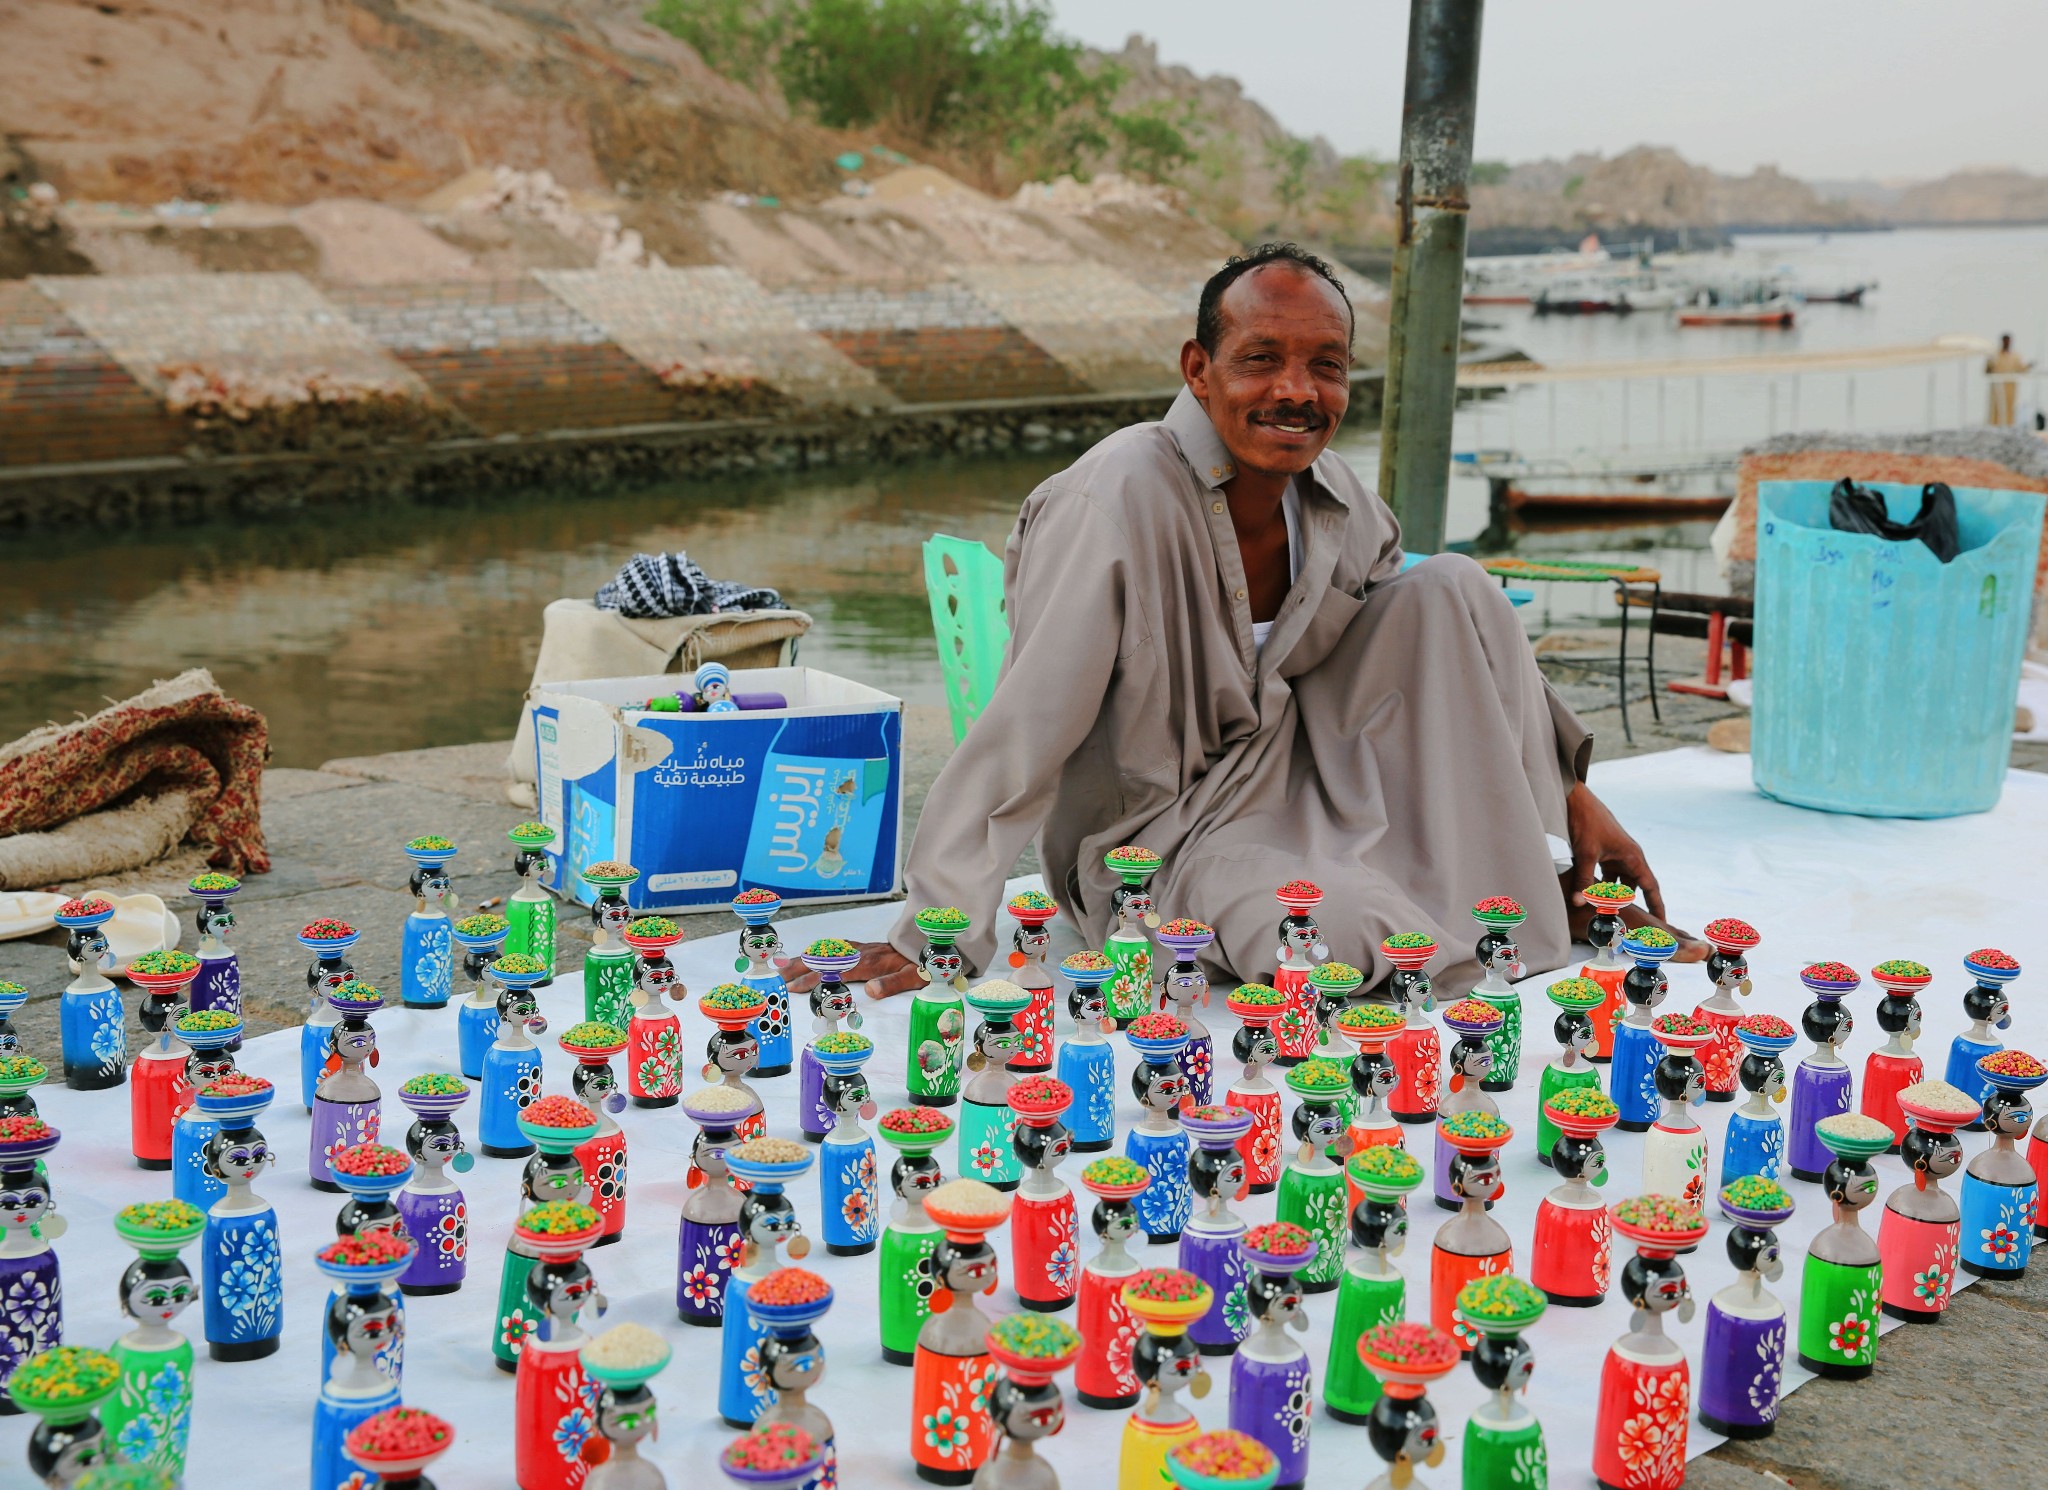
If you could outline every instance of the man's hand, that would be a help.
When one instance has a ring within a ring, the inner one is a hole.
[[[879,999],[914,990],[923,982],[918,965],[904,956],[887,942],[854,943],[860,954],[859,961],[844,975],[847,982],[865,981],[867,996]],[[786,986],[792,995],[806,995],[819,983],[819,977],[792,957],[789,965],[800,970],[793,974],[785,971]]]
[[[1613,814],[1582,781],[1573,787],[1567,797],[1567,827],[1573,855],[1571,878],[1565,887],[1573,936],[1583,937],[1591,918],[1591,908],[1582,893],[1585,886],[1605,876],[1619,878],[1640,888],[1647,906],[1648,916],[1631,910],[1623,915],[1630,925],[1655,924],[1673,932],[1682,943],[1674,960],[1684,962],[1702,961],[1708,949],[1692,934],[1667,925],[1660,885],[1640,846],[1622,827]]]

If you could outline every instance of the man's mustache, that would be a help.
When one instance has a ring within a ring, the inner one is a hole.
[[[1249,417],[1252,423],[1302,425],[1312,429],[1320,429],[1331,421],[1325,412],[1314,406],[1280,404],[1254,410]]]

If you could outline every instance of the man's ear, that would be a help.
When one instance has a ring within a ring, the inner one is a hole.
[[[1197,399],[1206,401],[1208,393],[1206,382],[1211,363],[1211,355],[1197,340],[1189,339],[1183,345],[1180,355],[1180,364],[1185,382]]]

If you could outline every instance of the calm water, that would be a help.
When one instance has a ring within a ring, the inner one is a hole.
[[[560,595],[588,595],[635,550],[685,549],[713,575],[771,584],[818,620],[802,651],[808,664],[859,677],[916,702],[941,703],[918,545],[934,530],[1001,545],[1022,495],[1066,460],[1053,455],[795,475],[674,481],[629,491],[542,489],[429,508],[321,512],[102,537],[39,535],[0,542],[0,739],[93,709],[191,665],[209,666],[226,690],[267,713],[277,765],[311,766],[334,757],[509,736],[537,648],[541,606]],[[1811,306],[1794,332],[1679,331],[1661,316],[1538,320],[1524,312],[1481,307],[1473,315],[1498,329],[1479,332],[1553,361],[1725,355],[1755,349],[1921,342],[1943,332],[2014,332],[2029,357],[2048,349],[2048,229],[1759,240],[1773,257],[1812,267],[1808,283],[1876,278],[1882,287],[1865,308]],[[1507,536],[1519,551],[1624,556],[1658,565],[1673,588],[1718,589],[1703,522]],[[1558,442],[1597,450],[1655,439],[1648,399],[1635,398],[1624,430],[1615,398],[1587,395],[1560,411]],[[1459,448],[1552,438],[1548,403],[1530,392],[1460,412]],[[1756,387],[1715,392],[1704,439],[1748,439],[1791,424],[1784,394],[1775,413]],[[1858,388],[1858,427],[1924,425],[1926,374],[1917,371]],[[1469,544],[1487,525],[1484,483],[1466,480],[1453,484],[1450,537]],[[1981,418],[1982,380],[1942,375],[1937,419]],[[1529,622],[1575,619],[1595,597],[1567,587],[1547,587]],[[1843,421],[1820,379],[1805,380],[1799,424],[1829,428]],[[1377,467],[1376,430],[1354,430],[1339,445],[1370,481]]]

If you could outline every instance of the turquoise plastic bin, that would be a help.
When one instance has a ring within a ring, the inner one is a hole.
[[[1944,566],[1923,545],[1835,531],[1828,526],[1829,481],[1760,482],[1758,496],[1752,756],[1754,784],[1768,797],[1821,810],[1885,817],[1941,817],[1988,810],[1997,802],[2009,762],[2018,681],[2028,628],[2044,508],[2040,493],[1956,488],[1963,552]],[[1894,520],[1909,520],[1920,508],[1918,486],[1876,483]]]

